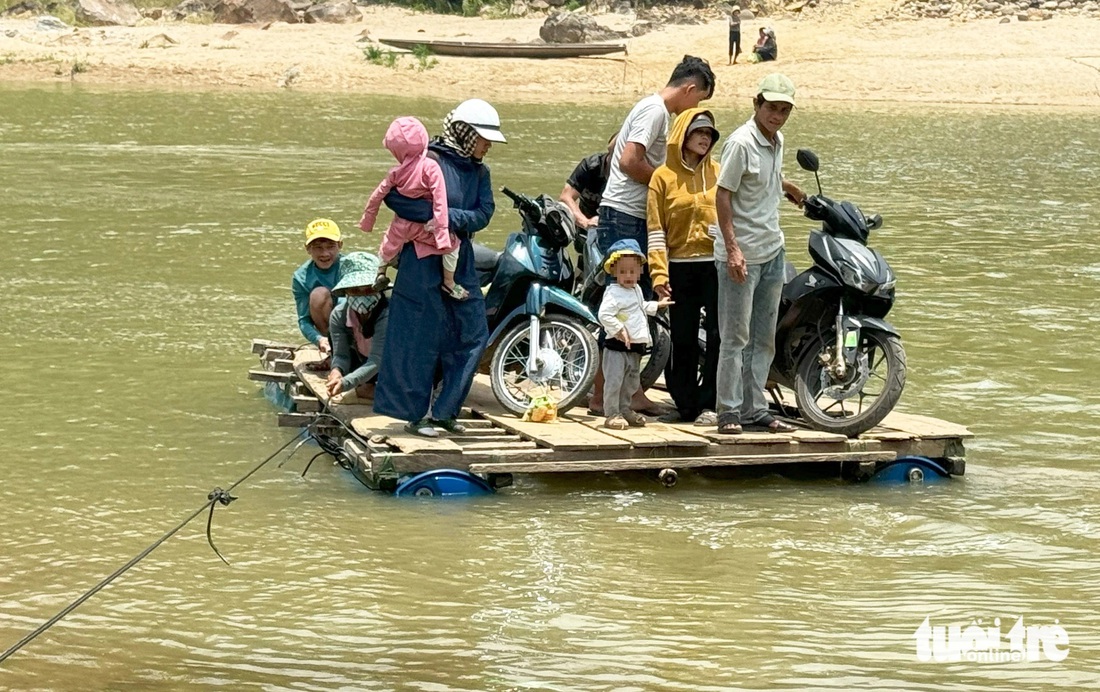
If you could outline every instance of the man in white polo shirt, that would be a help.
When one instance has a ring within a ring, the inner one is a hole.
[[[639,101],[628,114],[616,137],[606,184],[598,211],[597,246],[605,257],[613,244],[621,240],[635,240],[645,255],[647,251],[648,228],[646,222],[646,210],[649,182],[655,170],[666,162],[667,132],[670,116],[695,107],[714,94],[715,76],[708,63],[700,57],[685,55],[673,71],[665,87]],[[634,396],[634,410],[657,415],[665,412],[646,398],[643,389]],[[602,416],[602,371],[597,376],[594,393],[590,403],[590,413]],[[639,282],[648,297],[652,285],[647,272]]]
[[[754,116],[730,135],[722,151],[716,201],[719,233],[715,240],[714,255],[718,270],[720,351],[717,378],[718,432],[729,434],[742,433],[742,425],[774,432],[787,432],[794,429],[770,414],[764,394],[768,372],[775,352],[775,332],[785,267],[784,237],[779,225],[779,203],[784,196],[801,207],[805,193],[782,177],[783,136],[779,132],[794,107],[795,84],[783,74],[773,73],[763,79],[754,100]]]

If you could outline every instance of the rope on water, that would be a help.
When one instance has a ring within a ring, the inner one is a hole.
[[[218,504],[227,505],[236,498],[229,493],[258,471],[299,438],[304,436],[309,429],[305,428],[225,490],[217,487],[209,493],[207,502],[176,526],[170,530],[106,578],[90,589],[55,615],[1,654],[0,659],[1,663],[28,644],[131,568],[137,564],[202,513],[209,508],[207,535],[210,546],[222,561],[229,564],[214,545],[211,534],[211,526],[214,508]],[[291,454],[309,439],[307,435],[299,444]]]

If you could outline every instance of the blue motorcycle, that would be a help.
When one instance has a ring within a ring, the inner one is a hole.
[[[490,332],[489,343],[482,361],[483,373],[487,367],[494,395],[504,408],[521,416],[535,397],[546,395],[556,400],[558,411],[563,412],[579,403],[592,387],[599,365],[598,345],[593,333],[599,323],[592,311],[572,295],[576,274],[567,250],[573,239],[575,228],[571,213],[558,201],[541,194],[536,200],[505,188],[500,190],[512,200],[522,219],[522,230],[510,234],[501,253],[475,244],[475,265],[487,290],[485,298],[486,315]]]

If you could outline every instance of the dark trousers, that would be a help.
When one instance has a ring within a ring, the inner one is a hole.
[[[718,324],[718,289],[716,264],[712,261],[695,262],[669,262],[669,282],[673,292],[674,304],[669,307],[672,353],[666,372],[668,390],[682,419],[691,421],[704,410],[715,410],[717,373],[720,339]],[[704,326],[706,337],[706,349],[704,363],[700,374],[700,351],[698,341],[701,309],[706,311]]]

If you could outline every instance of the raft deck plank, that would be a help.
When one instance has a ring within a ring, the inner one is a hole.
[[[523,421],[505,410],[492,393],[487,375],[478,375],[475,379],[466,403],[474,412],[491,421],[497,426],[531,440],[542,446],[561,451],[598,449],[603,450],[625,450],[631,448],[631,443],[592,429],[566,417],[561,417],[555,422],[547,423]]]
[[[630,466],[614,470],[639,470],[673,468],[690,468],[816,462],[877,462],[894,460],[895,454],[888,452],[837,452],[810,455],[802,454],[791,454],[741,455],[701,457],[683,457],[646,460],[642,459],[631,460]],[[528,473],[602,471],[608,470],[607,460],[588,461],[505,462],[470,464],[469,471],[473,473]]]
[[[719,435],[714,428],[696,427],[689,423],[663,424],[652,421],[644,427],[615,432],[601,427],[605,419],[589,415],[578,406],[552,423],[526,422],[507,412],[493,396],[486,375],[476,377],[461,420],[469,427],[469,435],[425,438],[404,433],[404,422],[373,413],[371,399],[360,399],[352,392],[330,398],[325,390],[325,373],[308,367],[321,358],[314,346],[293,349],[293,373],[259,372],[283,382],[286,376],[300,380],[294,393],[301,398],[315,398],[320,417],[331,415],[341,422],[329,424],[335,433],[357,441],[360,456],[355,463],[360,472],[390,477],[440,468],[462,468],[481,474],[612,471],[821,462],[853,462],[872,465],[910,454],[952,460],[961,473],[964,439],[973,436],[965,427],[924,416],[893,413],[879,426],[857,439],[806,428],[798,419],[790,421],[800,427],[792,433],[745,432],[739,435]],[[283,424],[304,424],[310,417],[300,413]],[[284,347],[271,341],[273,349]]]
[[[644,427],[627,429],[622,431],[610,430],[602,427],[606,419],[584,413],[576,413],[569,411],[566,418],[580,423],[589,428],[623,441],[635,447],[708,447],[710,443],[709,439],[671,425],[650,421]]]
[[[885,428],[910,433],[922,439],[933,439],[954,438],[969,439],[975,435],[967,428],[961,425],[927,416],[905,413],[894,411],[887,415],[879,425]]]
[[[453,441],[445,437],[431,438],[412,435],[404,431],[405,422],[373,413],[371,406],[363,402],[350,391],[348,396],[329,397],[320,371],[312,370],[309,366],[321,360],[319,352],[314,348],[306,347],[295,352],[294,369],[299,378],[330,412],[334,416],[363,438],[387,444],[406,454],[428,453],[434,456],[446,456],[460,458],[462,454],[461,448]],[[353,404],[338,403],[345,400],[357,402]]]

